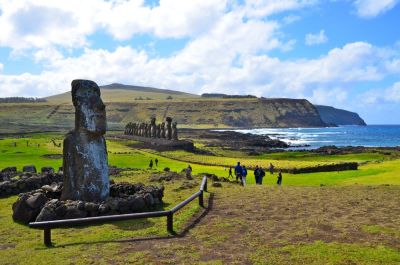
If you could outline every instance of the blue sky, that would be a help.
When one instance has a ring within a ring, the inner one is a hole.
[[[77,78],[91,79],[102,85],[116,82],[127,84],[151,86],[199,94],[213,92],[233,94],[251,94],[267,97],[305,98],[316,104],[325,104],[358,112],[370,124],[399,124],[400,110],[397,106],[400,102],[400,0],[265,0],[193,0],[189,1],[171,0],[115,0],[55,1],[49,0],[21,1],[0,0],[0,97],[15,96],[42,97],[70,90],[70,81]]]

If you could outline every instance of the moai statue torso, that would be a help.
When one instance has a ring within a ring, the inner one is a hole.
[[[151,128],[150,129],[151,133],[151,137],[154,138],[156,137],[156,118],[152,117],[154,118],[151,118],[151,126],[150,124]]]
[[[172,139],[174,140],[178,140],[178,133],[177,126],[177,122],[173,122],[172,125]]]
[[[63,157],[64,185],[61,200],[78,200],[98,202],[103,201],[109,196],[108,162],[106,144],[104,137],[106,130],[106,117],[105,106],[100,97],[100,90],[95,82],[87,80],[74,80],[72,83],[72,98],[75,109],[75,129],[67,135],[64,141]]]
[[[161,125],[161,134],[160,132],[161,136],[160,138],[166,138],[166,133],[165,122],[162,122]]]
[[[173,139],[172,138],[172,128],[171,124],[172,122],[172,118],[168,117],[166,119],[166,138],[169,140]]]
[[[161,126],[159,123],[156,127],[156,138],[160,138],[161,136]]]

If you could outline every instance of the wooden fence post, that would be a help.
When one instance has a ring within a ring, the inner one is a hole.
[[[44,231],[44,244],[48,247],[52,246],[51,237],[51,229],[49,228],[45,228]]]
[[[173,214],[172,212],[168,214],[167,217],[167,228],[168,232],[173,233]]]

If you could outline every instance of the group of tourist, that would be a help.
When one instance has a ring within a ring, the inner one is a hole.
[[[240,164],[240,162],[237,162],[237,164],[234,168],[235,178],[236,176],[236,181],[240,182],[242,186],[245,186],[246,184],[247,170],[245,166]],[[256,184],[261,185],[262,185],[263,177],[265,176],[265,172],[263,168],[260,165],[260,168],[257,164],[254,170],[254,175]],[[281,185],[282,183],[282,172],[279,168],[277,179],[277,185]],[[272,176],[274,173],[275,168],[273,164],[271,163],[270,162],[269,171]],[[228,178],[232,177],[233,179],[232,171],[232,167],[229,168],[229,173]]]
[[[152,169],[153,167],[153,160],[151,159],[149,164],[149,168]],[[155,162],[155,166],[158,166],[158,162],[159,162],[157,158],[156,158],[154,162]]]

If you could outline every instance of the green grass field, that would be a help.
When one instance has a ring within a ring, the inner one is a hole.
[[[235,157],[208,156],[177,151],[159,153],[154,151],[129,148],[134,142],[115,139],[111,135],[107,141],[110,165],[125,168],[139,169],[126,171],[114,181],[142,182],[149,185],[149,176],[168,167],[174,171],[180,171],[190,163],[194,174],[209,173],[227,177],[229,165],[234,165],[238,160],[248,165],[257,164],[268,165],[271,161],[277,166],[304,166],[342,161],[353,161],[363,163],[357,171],[325,172],[309,174],[283,174],[283,187],[275,187],[276,175],[266,174],[263,186],[249,185],[244,188],[234,184],[223,183],[223,188],[215,188],[209,185],[212,196],[207,195],[210,211],[200,218],[204,210],[195,202],[191,203],[174,217],[175,230],[182,236],[173,237],[166,232],[166,218],[157,218],[122,222],[71,229],[54,229],[53,234],[54,248],[45,248],[42,242],[42,231],[30,229],[12,221],[12,205],[17,196],[0,199],[0,264],[199,264],[396,264],[400,264],[400,187],[400,162],[395,152],[390,155],[378,152],[344,155],[320,156],[311,153],[289,152],[266,154],[251,158],[245,156]],[[0,140],[0,169],[10,166],[17,166],[20,171],[24,165],[35,165],[39,171],[42,166],[52,166],[57,169],[63,163],[60,158],[49,158],[45,155],[62,155],[62,147],[55,147],[50,139],[55,139],[56,143],[62,143],[63,135],[42,133],[22,138],[8,138]],[[174,192],[183,182],[175,181],[165,184],[165,209],[170,208],[196,191],[198,187]],[[148,169],[149,161],[156,158],[160,161],[157,168]],[[253,175],[249,172],[247,184],[255,183]],[[194,179],[200,185],[201,175]]]

